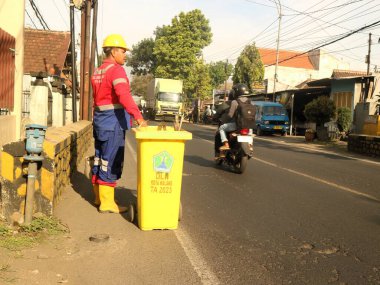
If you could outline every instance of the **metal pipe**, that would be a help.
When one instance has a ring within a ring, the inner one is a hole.
[[[292,135],[293,131],[293,117],[294,101],[294,97],[295,97],[293,93],[291,96],[291,115],[290,130],[290,136]]]
[[[35,184],[36,177],[37,171],[37,162],[33,161],[29,161],[28,168],[27,190],[26,197],[25,208],[25,212],[24,225],[30,225],[31,221],[32,221],[34,204]]]

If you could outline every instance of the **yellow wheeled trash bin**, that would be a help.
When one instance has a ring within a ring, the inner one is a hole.
[[[136,139],[138,144],[137,149],[137,174],[137,209],[138,225],[141,230],[166,229],[177,229],[180,216],[181,208],[180,202],[185,140],[192,140],[192,133],[185,131],[175,131],[173,127],[149,126],[134,129]],[[129,214],[132,221],[135,212],[133,205],[130,205]]]

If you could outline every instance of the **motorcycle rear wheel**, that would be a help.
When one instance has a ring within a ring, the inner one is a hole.
[[[245,170],[247,165],[248,160],[248,156],[246,154],[245,156],[241,156],[239,160],[236,164],[235,167],[236,171],[238,174],[242,174]]]

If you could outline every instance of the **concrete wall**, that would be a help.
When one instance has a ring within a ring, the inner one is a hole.
[[[349,63],[345,62],[342,60],[337,58],[331,54],[324,52],[326,51],[320,50],[319,61],[319,78],[330,78],[334,69],[348,70],[350,67]]]
[[[278,81],[276,84],[276,91],[286,90],[290,89],[294,89],[297,85],[309,79],[315,79],[330,78],[332,74],[334,69],[349,69],[349,64],[327,53],[322,50],[317,50],[309,53],[309,58],[315,68],[315,69],[294,68],[292,67],[278,66],[277,72],[278,76]],[[275,66],[270,66],[265,68],[264,79],[268,79],[268,89],[267,89],[269,93],[273,92],[273,85]]]
[[[22,90],[24,59],[24,23],[25,1],[0,0],[0,27],[16,39],[15,54],[15,75],[14,98],[14,110],[11,114],[15,116],[15,124],[7,127],[12,128],[15,130],[16,140],[20,139],[21,131],[21,114],[22,94]],[[9,142],[15,139],[13,138],[3,138]]]
[[[380,136],[358,135],[349,135],[348,142],[348,150],[352,152],[358,153],[373,157],[380,157]]]
[[[277,73],[278,82],[276,84],[276,91],[286,90],[291,89],[295,89],[295,86],[303,82],[308,79],[312,78],[315,79],[319,79],[318,75],[318,71],[309,69],[297,68],[288,67],[284,66],[278,66]],[[268,93],[273,92],[273,85],[275,66],[270,66],[265,68],[264,79],[268,79]]]
[[[16,132],[15,127],[9,127],[11,126],[15,126],[16,122],[16,116],[12,115],[6,115],[4,116],[0,116],[0,148],[5,144],[16,140]]]
[[[43,154],[44,158],[43,162],[39,164],[37,178],[35,184],[36,193],[35,198],[34,212],[41,212],[47,215],[52,215],[61,195],[64,190],[66,185],[70,182],[70,176],[78,164],[84,157],[84,155],[91,143],[92,139],[92,126],[90,121],[80,121],[73,124],[58,128],[48,128],[43,146]],[[1,155],[1,162],[2,162],[0,182],[0,191],[1,197],[0,214],[10,222],[15,214],[24,214],[27,179],[27,163],[22,156],[25,154],[25,145],[24,141],[19,141],[4,145]]]

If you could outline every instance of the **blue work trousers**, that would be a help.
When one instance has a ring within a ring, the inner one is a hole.
[[[112,186],[116,185],[116,181],[121,177],[124,159],[125,137],[125,130],[120,129],[118,125],[113,131],[107,130],[98,130],[94,129],[95,148],[95,152],[94,165],[92,170],[92,174],[96,177],[96,183],[102,184],[106,184]]]

